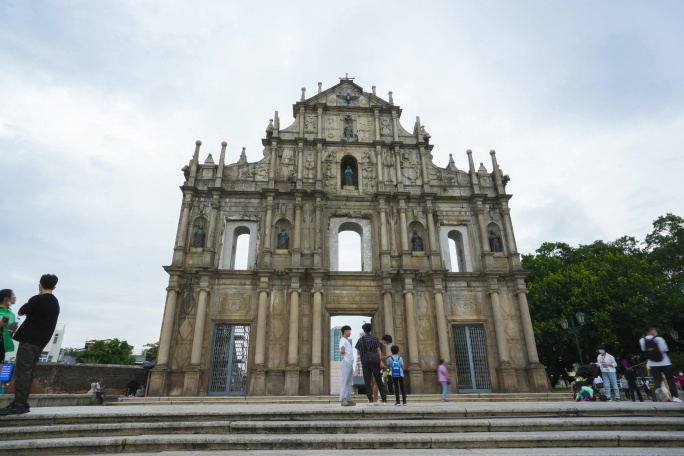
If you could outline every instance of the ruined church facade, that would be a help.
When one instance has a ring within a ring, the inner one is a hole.
[[[249,163],[244,148],[237,163],[225,164],[227,143],[222,143],[217,164],[211,155],[200,162],[201,141],[197,141],[192,160],[184,169],[183,199],[171,265],[165,267],[169,277],[157,363],[152,372],[149,394],[164,396],[245,395],[329,395],[330,316],[339,315],[366,315],[372,318],[375,335],[391,334],[403,353],[407,386],[412,393],[435,393],[441,388],[435,375],[440,358],[455,375],[457,392],[536,392],[548,390],[545,371],[538,358],[526,296],[525,271],[521,269],[506,192],[507,177],[498,166],[495,151],[490,152],[490,169],[481,163],[476,167],[471,151],[467,151],[467,167],[459,169],[451,156],[444,169],[433,163],[431,138],[418,118],[410,132],[400,125],[402,109],[393,103],[392,91],[386,100],[346,79],[307,98],[304,90],[293,108],[294,122],[282,129],[278,112],[267,126],[262,159]],[[357,271],[340,270],[339,234],[347,230],[359,234],[361,266]]]

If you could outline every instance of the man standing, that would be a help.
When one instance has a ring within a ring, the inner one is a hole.
[[[608,401],[611,401],[611,388],[613,388],[615,393],[615,400],[620,402],[620,395],[619,386],[617,380],[616,369],[617,363],[613,356],[607,353],[603,344],[598,345],[599,356],[598,354],[597,361],[601,370],[605,393]]]
[[[351,332],[351,326],[346,325],[341,328],[342,336],[339,343],[340,352],[342,356],[341,365],[341,374],[340,401],[342,406],[353,406],[357,404],[351,400],[351,388],[352,384],[354,359],[351,344],[349,340]]]
[[[14,335],[14,340],[20,342],[16,358],[14,387],[15,391],[15,400],[0,411],[0,415],[22,414],[30,412],[28,401],[34,369],[44,348],[52,338],[60,311],[58,300],[52,293],[58,281],[57,275],[45,274],[39,279],[39,294],[33,297],[19,309],[18,315],[27,317]]]
[[[669,349],[664,339],[657,336],[657,332],[655,327],[649,326],[646,329],[646,336],[639,340],[641,348],[646,354],[655,385],[656,390],[661,388],[662,376],[664,375],[668,383],[669,388],[672,395],[672,401],[681,403],[682,401],[678,396],[678,392],[675,383],[671,362],[667,353]]]
[[[369,404],[374,404],[371,383],[371,376],[374,377],[380,391],[383,405],[387,405],[387,395],[380,371],[380,361],[383,356],[381,349],[382,344],[378,338],[371,334],[372,326],[370,323],[365,323],[362,327],[364,334],[357,342],[355,346],[361,359],[365,388]]]

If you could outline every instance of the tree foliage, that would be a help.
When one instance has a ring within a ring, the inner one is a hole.
[[[135,357],[131,354],[133,347],[129,345],[126,341],[119,341],[117,338],[110,341],[96,341],[91,348],[78,355],[77,360],[80,363],[103,364],[126,365],[131,365],[135,364]]]
[[[147,349],[145,354],[146,356],[146,361],[152,361],[156,359],[158,354],[159,342],[155,342],[157,343],[148,343],[143,347]]]
[[[576,329],[584,363],[596,358],[596,344],[604,343],[617,360],[625,358],[633,364],[643,361],[638,341],[646,324],[655,324],[666,338],[671,351],[682,350],[668,335],[670,329],[677,328],[684,335],[684,298],[679,291],[679,279],[684,269],[684,219],[669,214],[655,220],[653,233],[648,235],[644,245],[631,237],[623,237],[611,242],[596,241],[592,244],[575,247],[562,243],[545,243],[532,255],[523,255],[522,266],[530,271],[527,281],[529,292],[529,302],[540,358],[554,377],[580,359],[574,335],[560,326],[559,321],[564,318],[578,326],[575,314],[580,311],[586,315],[585,324]]]

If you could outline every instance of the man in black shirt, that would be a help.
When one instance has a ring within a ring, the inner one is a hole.
[[[365,334],[358,340],[355,346],[361,359],[365,388],[369,404],[374,404],[371,383],[371,377],[372,375],[375,379],[379,389],[383,404],[387,405],[387,395],[380,371],[380,361],[383,356],[381,349],[382,344],[378,338],[370,333],[372,329],[372,325],[369,322],[361,326]]]
[[[14,340],[20,342],[16,358],[14,387],[15,391],[15,400],[0,411],[0,415],[23,414],[29,412],[28,398],[33,377],[33,372],[36,365],[44,348],[50,341],[54,332],[60,310],[58,300],[52,293],[56,286],[58,279],[56,275],[46,274],[41,277],[39,284],[39,295],[34,296],[19,309],[18,316],[26,315],[26,319],[13,336]]]

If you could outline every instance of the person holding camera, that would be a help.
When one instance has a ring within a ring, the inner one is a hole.
[[[58,281],[57,275],[45,274],[39,279],[39,294],[33,297],[19,309],[18,316],[27,316],[24,322],[14,335],[14,340],[20,342],[16,357],[14,386],[15,392],[14,401],[4,408],[0,409],[0,415],[22,414],[30,412],[28,400],[35,367],[45,346],[50,342],[55,329],[60,311],[59,303],[53,292]]]
[[[0,290],[0,362],[4,363],[6,353],[10,353],[14,351],[15,347],[12,338],[13,333],[17,330],[17,326],[15,314],[10,310],[10,306],[16,302],[16,297],[14,293],[11,289]]]

